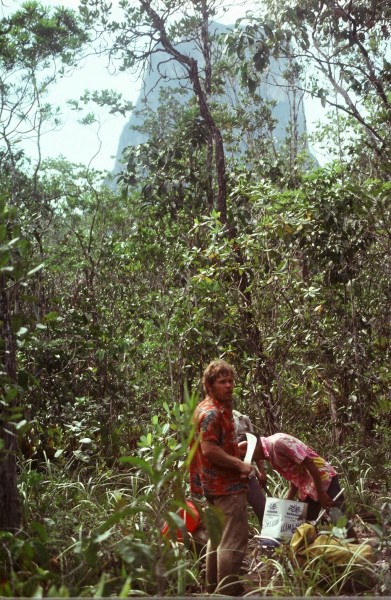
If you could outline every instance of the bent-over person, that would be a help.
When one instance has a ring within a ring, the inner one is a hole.
[[[286,496],[287,500],[294,500],[297,496],[299,500],[308,504],[306,521],[315,521],[323,508],[327,510],[336,505],[343,513],[345,509],[344,500],[336,470],[323,458],[303,442],[291,435],[284,433],[278,433],[265,437],[259,436],[254,456],[258,460],[267,460],[274,470],[278,472],[289,481],[289,488]],[[348,524],[348,537],[356,538],[356,534],[352,526]],[[245,450],[245,442],[240,444],[242,453]],[[338,494],[338,498],[334,500]]]

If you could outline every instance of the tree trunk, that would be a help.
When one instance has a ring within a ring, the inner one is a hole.
[[[340,400],[338,392],[334,388],[332,384],[327,377],[320,374],[318,374],[319,379],[321,380],[326,390],[329,397],[330,405],[329,403],[332,438],[332,443],[338,446],[342,443],[343,439],[343,429],[338,416],[338,400]]]
[[[172,44],[168,37],[165,24],[163,20],[151,6],[149,0],[139,0],[140,4],[145,11],[159,36],[160,42],[165,51],[187,69],[189,77],[201,114],[210,133],[214,148],[215,171],[218,189],[218,195],[216,205],[220,215],[221,222],[227,224],[227,208],[226,201],[227,193],[225,155],[223,141],[221,132],[214,120],[209,107],[207,99],[207,94],[208,90],[204,91],[201,83],[197,60],[182,53]],[[210,69],[209,54],[204,50],[204,58],[206,62],[206,70]],[[203,20],[203,35],[205,40],[207,22],[204,9]]]
[[[257,395],[254,402],[261,402],[263,408],[265,419],[264,429],[267,435],[271,435],[279,431],[279,408],[274,400],[271,390],[272,385],[275,378],[273,371],[264,354],[260,333],[256,326],[252,318],[249,314],[247,318],[248,322],[246,329],[249,333],[248,337],[249,343],[249,347],[254,355],[257,359],[255,371],[253,379]],[[262,389],[259,398],[259,387]]]
[[[7,390],[12,390],[12,386],[16,380],[16,343],[14,334],[11,327],[10,300],[9,293],[6,288],[6,279],[3,274],[0,278],[0,316],[3,344],[1,359],[3,373],[2,377],[7,385],[3,386],[5,402],[2,406],[0,414],[0,439],[1,443],[0,452],[0,530],[17,531],[21,523],[21,508],[17,485],[17,469],[16,456],[18,445],[15,429],[10,420],[15,403],[15,398],[7,398]]]

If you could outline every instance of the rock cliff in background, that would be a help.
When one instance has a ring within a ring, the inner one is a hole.
[[[143,113],[148,105],[149,110],[156,111],[160,103],[160,91],[165,88],[178,88],[180,77],[185,78],[183,66],[162,52],[153,55],[142,86],[135,108],[121,134],[118,146],[113,174],[119,173],[123,167],[121,162],[123,150],[129,146],[136,146],[147,141],[147,136],[136,128],[143,124]],[[297,102],[289,88],[282,74],[286,66],[286,60],[277,61],[271,58],[270,65],[266,73],[262,75],[262,82],[256,91],[264,101],[273,101],[272,116],[277,122],[272,136],[277,144],[285,139],[291,122],[292,108]],[[226,81],[226,94],[221,98],[221,102],[234,106],[237,98],[237,88],[232,81]],[[296,111],[297,127],[299,134],[306,133],[306,128],[304,111],[302,101]],[[191,55],[201,62],[201,54],[188,41],[178,45],[178,49],[185,54]],[[188,94],[178,95],[178,104],[183,103],[191,97],[192,92],[189,88]],[[221,25],[215,25],[221,32],[227,29]]]

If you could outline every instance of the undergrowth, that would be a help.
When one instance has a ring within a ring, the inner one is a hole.
[[[150,427],[141,435],[135,452],[108,466],[96,454],[87,462],[62,457],[57,461],[45,460],[38,465],[28,460],[20,463],[19,491],[23,507],[23,528],[15,535],[0,531],[0,595],[7,597],[121,597],[151,595],[181,596],[201,593],[203,589],[203,559],[199,549],[187,534],[177,513],[178,508],[185,509],[188,447],[192,435],[191,418],[197,398],[191,395],[184,403],[170,407],[164,402],[160,414],[152,417]],[[248,594],[283,596],[329,595],[372,593],[378,595],[391,594],[389,562],[390,544],[391,502],[371,488],[372,467],[362,461],[360,456],[341,452],[338,464],[349,507],[364,538],[370,538],[377,560],[358,567],[353,559],[345,565],[330,565],[324,555],[304,562],[291,554],[288,547],[282,547],[271,557],[258,553],[247,566],[252,576],[248,578]],[[269,495],[283,497],[287,482],[277,474],[272,472],[268,474]],[[163,522],[168,522],[174,531],[180,528],[183,541],[162,536]],[[360,522],[360,510],[372,518]],[[251,533],[259,533],[254,525],[254,520],[250,517]]]

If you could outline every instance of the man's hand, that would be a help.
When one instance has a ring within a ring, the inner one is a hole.
[[[241,461],[240,466],[240,470],[239,468],[240,474],[240,478],[243,479],[248,479],[250,475],[253,471],[253,466],[252,468],[251,464],[245,463]]]
[[[251,464],[244,463],[241,459],[230,455],[223,450],[217,443],[210,441],[201,441],[201,449],[205,457],[213,464],[219,467],[228,468],[237,471],[239,471],[241,479],[247,479],[252,471],[252,467]]]
[[[258,480],[261,486],[264,487],[267,481],[267,477],[263,466],[262,459],[259,458],[259,444],[257,444],[253,456],[253,460],[259,469],[255,469],[255,473]],[[243,441],[238,444],[241,457],[244,458],[246,454],[248,441]]]

